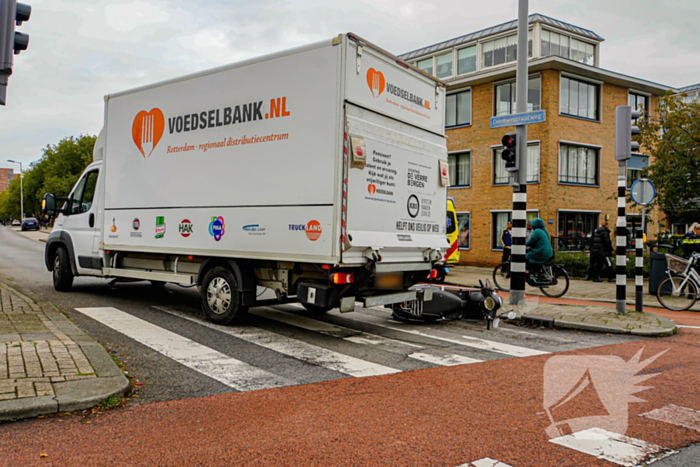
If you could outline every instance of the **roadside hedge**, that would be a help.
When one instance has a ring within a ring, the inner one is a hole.
[[[557,253],[554,260],[555,264],[563,264],[566,270],[571,278],[583,278],[587,272],[590,261],[589,254],[580,252],[578,253]],[[631,278],[635,277],[635,253],[629,253],[626,268],[627,277]],[[647,252],[644,256],[643,277],[649,278],[649,255]],[[616,264],[616,259],[614,255],[611,259],[614,268]]]

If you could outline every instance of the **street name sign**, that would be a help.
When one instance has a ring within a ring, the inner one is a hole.
[[[490,117],[490,125],[491,129],[515,126],[520,125],[527,125],[546,122],[546,111],[544,110],[537,111],[503,116]]]

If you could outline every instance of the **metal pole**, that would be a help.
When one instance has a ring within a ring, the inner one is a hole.
[[[527,171],[528,167],[527,154],[527,125],[517,125],[516,130],[516,135],[519,164],[517,183],[513,189],[513,209],[512,218],[513,226],[511,260],[511,284],[510,301],[511,305],[517,305],[525,302],[525,254],[527,203]],[[516,113],[527,113],[528,65],[528,0],[519,0],[518,17],[517,57],[516,80]]]
[[[636,237],[635,278],[635,283],[636,287],[635,294],[635,310],[639,312],[643,312],[643,280],[644,248],[643,236],[645,231],[645,205],[642,205],[642,218],[641,229],[637,233]],[[642,183],[640,199],[644,201],[644,186]]]
[[[616,314],[621,315],[626,315],[626,250],[627,240],[626,217],[626,178],[625,161],[619,161],[618,194],[618,216],[617,223],[616,254]]]
[[[23,199],[23,171],[22,164],[21,162],[19,163],[20,167],[20,176],[21,198],[21,215],[20,217],[22,222],[24,220]]]

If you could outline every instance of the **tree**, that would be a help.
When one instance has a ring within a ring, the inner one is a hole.
[[[660,99],[660,117],[654,119],[648,118],[639,120],[638,125],[641,131],[638,140],[651,156],[651,163],[643,175],[649,177],[657,187],[657,198],[655,202],[667,215],[686,221],[697,221],[700,217],[700,103],[686,103],[677,95],[669,95]]]

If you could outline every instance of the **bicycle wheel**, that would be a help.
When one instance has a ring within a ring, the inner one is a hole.
[[[677,311],[683,311],[688,309],[693,306],[697,299],[698,290],[696,284],[689,278],[681,290],[681,284],[686,276],[674,276],[665,278],[659,285],[657,291],[657,298],[661,305],[670,310]]]
[[[494,282],[497,288],[502,291],[509,292],[510,280],[510,262],[505,262],[500,264],[494,269],[492,274]]]
[[[544,295],[554,298],[558,298],[564,295],[568,291],[569,285],[569,277],[567,272],[563,268],[556,266],[551,266],[552,276],[551,284],[540,286],[540,289]]]

